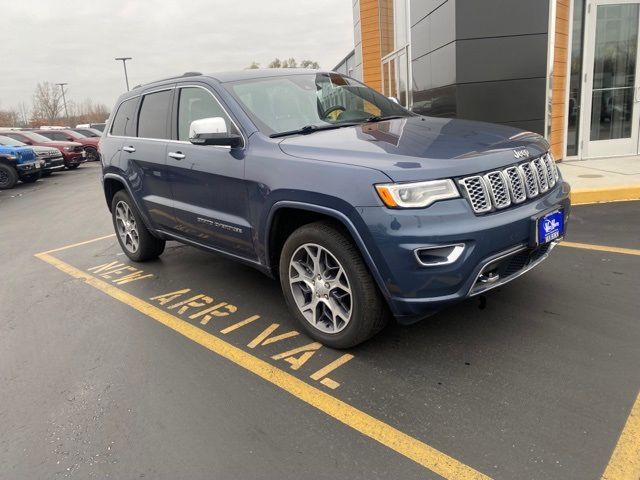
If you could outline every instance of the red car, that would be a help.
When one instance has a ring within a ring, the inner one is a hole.
[[[0,131],[0,134],[20,141],[28,145],[53,147],[58,149],[62,153],[65,166],[69,169],[74,169],[86,161],[86,155],[83,145],[77,142],[61,141],[53,141],[48,138],[31,131],[13,130]]]
[[[72,130],[68,129],[40,129],[33,131],[55,141],[65,141],[76,142],[82,144],[86,153],[86,161],[95,161],[99,159],[98,154],[98,146],[99,138],[95,137],[88,137]]]

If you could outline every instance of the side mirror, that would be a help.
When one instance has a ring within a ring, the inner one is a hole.
[[[191,121],[189,132],[189,140],[192,144],[199,145],[211,145],[237,147],[242,144],[242,137],[237,134],[229,133],[227,130],[226,121],[221,117],[211,117],[197,120]]]

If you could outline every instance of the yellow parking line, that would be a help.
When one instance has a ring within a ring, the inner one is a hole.
[[[448,479],[465,480],[490,478],[440,451],[420,441],[307,383],[282,370],[224,341],[219,338],[132,295],[48,254],[88,243],[90,241],[34,255],[73,277],[81,280],[104,293],[168,327],[195,342],[242,367],[337,420],[347,426],[374,440],[439,475]],[[92,240],[97,241],[106,237]]]
[[[54,249],[43,252],[42,253],[48,254],[65,250],[80,246],[91,243],[106,239],[115,236],[115,234],[111,234],[81,242]],[[36,255],[37,256],[40,254]]]
[[[630,255],[640,256],[640,250],[634,249],[591,244],[563,241],[559,243],[559,246],[582,249],[615,253]]]
[[[636,480],[640,479],[640,393],[639,393],[632,408],[630,413],[611,458],[602,476],[602,480]]]

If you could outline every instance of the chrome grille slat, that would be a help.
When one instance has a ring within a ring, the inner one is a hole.
[[[524,163],[519,166],[520,171],[523,176],[528,199],[529,198],[534,198],[539,194],[539,190],[537,177],[535,171],[530,163]]]
[[[523,179],[519,170],[515,165],[504,170],[505,177],[508,185],[513,203],[521,203],[525,201],[527,197],[524,184]]]
[[[546,170],[546,165],[541,157],[531,162],[534,169],[537,175],[539,188],[539,192],[543,193],[549,190],[549,182]]]
[[[498,209],[502,209],[511,205],[511,198],[505,180],[501,171],[493,171],[483,176],[487,187],[494,207]]]
[[[463,178],[458,181],[466,197],[475,213],[485,213],[506,208],[513,204],[519,204],[536,197],[551,190],[559,181],[559,171],[553,157],[547,153],[531,161],[512,165],[506,168]]]
[[[462,179],[460,183],[465,190],[468,199],[475,213],[483,213],[491,211],[493,208],[484,180],[479,176],[473,176]]]
[[[548,154],[541,157],[545,168],[545,172],[547,173],[547,177],[549,186],[549,188],[553,188],[556,183],[555,173],[553,170],[552,162],[554,162]]]

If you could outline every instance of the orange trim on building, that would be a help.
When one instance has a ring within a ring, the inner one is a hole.
[[[378,91],[382,91],[381,62],[381,39],[380,16],[380,9],[378,0],[360,0],[360,11],[362,46],[362,65],[363,79],[364,83]]]
[[[569,70],[568,54],[569,40],[568,36],[569,26],[570,0],[556,0],[554,49],[551,103],[551,120],[550,131],[548,140],[551,146],[551,151],[555,158],[559,160],[565,156],[564,145],[564,139],[567,126],[567,109],[566,100],[567,94],[566,83]]]

